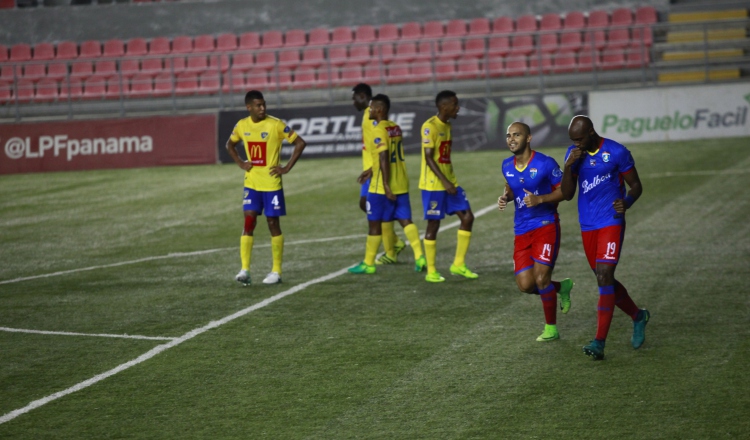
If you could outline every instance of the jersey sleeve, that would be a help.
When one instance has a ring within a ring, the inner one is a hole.
[[[290,127],[283,121],[279,120],[277,124],[279,139],[286,139],[291,145],[294,141],[298,136],[294,130]]]
[[[373,138],[371,144],[374,149],[375,153],[378,154],[383,151],[388,151],[388,141],[389,137],[386,129],[379,125],[374,128],[372,134]]]
[[[437,133],[434,127],[429,122],[425,122],[422,126],[422,149],[432,149],[436,148]]]
[[[632,170],[634,166],[634,160],[631,153],[628,149],[623,147],[623,149],[618,165],[620,170],[620,174],[626,174]]]
[[[549,174],[549,179],[551,183],[553,188],[557,188],[561,184],[562,178],[562,171],[557,163],[551,156],[548,160]]]
[[[230,141],[235,143],[240,141],[242,139],[241,134],[241,132],[239,126],[239,122],[238,122],[233,129],[233,130],[230,136]]]

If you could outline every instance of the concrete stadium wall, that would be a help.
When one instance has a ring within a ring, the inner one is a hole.
[[[253,0],[223,0],[214,2],[93,5],[81,6],[42,7],[0,11],[0,44],[52,42],[65,40],[80,41],[91,39],[101,40],[121,38],[214,34],[225,32],[237,33],[275,29],[285,30],[295,28],[310,29],[322,26],[334,27],[338,26],[456,19],[469,19],[479,17],[518,16],[531,13],[538,14],[579,10],[606,9],[651,5],[662,11],[668,10],[669,0],[642,1],[638,0],[537,0],[514,1],[480,0],[461,2],[453,0],[410,1],[398,0],[381,0],[376,2],[356,0],[276,0],[269,2]]]

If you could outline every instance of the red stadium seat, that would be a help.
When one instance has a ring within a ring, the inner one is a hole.
[[[217,36],[216,41],[216,50],[224,52],[237,50],[238,46],[237,37],[234,33],[224,33]],[[254,34],[257,36],[257,33]]]
[[[106,78],[102,76],[95,75],[90,77],[85,80],[83,84],[84,88],[82,97],[89,100],[94,99],[99,99],[103,98],[106,93]]]
[[[88,40],[80,43],[80,49],[79,58],[87,59],[100,57],[102,54],[102,46],[99,40]]]
[[[199,83],[197,93],[204,94],[213,94],[218,93],[221,87],[221,77],[218,73],[211,71],[213,72],[205,72],[199,76]]]
[[[237,70],[230,70],[223,74],[222,79],[222,91],[232,93],[242,91],[244,91],[246,86],[245,77],[245,72]]]
[[[308,67],[317,68],[325,63],[325,57],[324,50],[321,46],[316,48],[307,48],[303,50],[302,57],[301,65]]]
[[[411,80],[413,82],[423,82],[432,81],[433,77],[432,68],[432,63],[428,61],[418,61],[411,64],[410,68]]]
[[[291,29],[286,32],[285,36],[284,47],[301,47],[307,45],[307,36],[305,31],[300,29]]]
[[[632,34],[631,45],[634,47],[640,47],[642,44],[646,47],[650,47],[653,43],[653,33],[650,27],[644,27],[636,27],[632,28]]]
[[[208,70],[208,57],[205,55],[201,55],[197,56],[193,55],[187,57],[185,71],[187,72],[199,74]]]
[[[273,52],[259,52],[256,56],[256,61],[254,65],[255,69],[261,69],[266,71],[270,70],[274,68],[276,64],[276,54]]]
[[[175,86],[175,94],[179,96],[183,96],[192,95],[198,92],[199,87],[198,78],[198,74],[194,72],[183,72],[177,76]]]
[[[409,64],[400,60],[399,62],[395,62],[388,66],[386,81],[388,84],[392,84],[405,83],[409,81],[410,77]]]
[[[512,34],[515,30],[515,25],[512,18],[506,17],[499,17],[493,20],[492,34]]]
[[[31,46],[27,44],[22,43],[16,44],[11,47],[9,60],[17,62],[30,61],[32,58],[31,50]]]
[[[439,56],[441,58],[457,59],[463,54],[462,39],[444,39],[441,43],[440,47]]]
[[[533,32],[539,29],[538,23],[535,15],[524,15],[519,17],[516,21],[516,30],[519,32]]]
[[[340,85],[339,69],[333,68],[329,69],[324,66],[317,70],[317,78],[316,87],[329,87],[336,86]]]
[[[562,50],[556,54],[554,58],[554,65],[553,70],[557,73],[570,73],[575,71],[577,66],[576,52],[571,50]]]
[[[67,81],[62,81],[60,89],[60,100],[65,99],[76,100],[80,99],[83,95],[83,83],[81,79],[71,78]]]
[[[299,68],[295,71],[293,79],[292,88],[297,89],[311,88],[317,85],[317,78],[315,69],[312,67],[307,66]]]
[[[22,77],[22,69],[20,65],[8,64],[0,64],[0,81],[4,82],[14,82],[16,79],[16,77]]]
[[[648,49],[635,48],[631,47],[626,54],[626,66],[630,68],[635,68],[644,66],[649,64],[650,60],[650,57]]]
[[[456,69],[456,64],[454,59],[440,59],[435,62],[435,76],[436,80],[441,81],[449,81],[455,79]]]
[[[589,50],[593,47],[598,50],[603,49],[607,43],[605,31],[600,29],[593,29],[584,31],[584,38],[583,49],[584,51]]]
[[[621,48],[607,48],[602,52],[601,59],[601,70],[614,70],[621,69],[625,67],[625,51]]]
[[[247,32],[240,35],[239,49],[244,50],[256,50],[261,48],[260,35],[256,32]]]
[[[50,63],[47,66],[47,78],[54,79],[60,81],[68,76],[68,64],[60,62]]]
[[[19,79],[15,84],[15,96],[18,102],[25,103],[30,102],[34,98],[35,92],[35,85],[33,81],[26,79]]]
[[[72,63],[70,77],[75,78],[82,80],[89,77],[89,76],[93,75],[93,62],[89,61],[79,61]]]
[[[539,30],[544,31],[549,31],[558,30],[562,29],[562,25],[560,15],[556,13],[549,13],[542,16],[539,27]]]
[[[120,60],[120,72],[124,77],[129,78],[137,74],[140,70],[140,61],[137,59],[131,58],[128,58]]]
[[[23,73],[22,77],[35,82],[42,78],[46,77],[46,65],[39,63],[41,64],[27,64],[23,66]]]
[[[128,78],[122,78],[122,85],[120,77],[112,77],[107,80],[105,95],[105,99],[119,99],[123,94],[124,96],[123,89],[127,92],[128,84]]]
[[[353,33],[352,29],[348,26],[341,26],[333,29],[331,43],[336,44],[348,44],[354,41]]]
[[[477,79],[481,77],[482,71],[480,65],[480,61],[476,58],[464,57],[457,60],[457,68],[456,79]]]
[[[399,41],[396,45],[394,60],[400,62],[408,62],[412,61],[416,59],[417,53],[417,45],[415,41]]]
[[[491,77],[499,77],[505,74],[505,63],[504,58],[500,57],[492,57],[485,63],[485,74]]]
[[[643,6],[636,9],[635,18],[635,24],[653,24],[658,22],[658,17],[657,12],[655,8],[651,6]]]
[[[170,41],[165,37],[158,37],[151,40],[149,44],[149,55],[166,55],[171,53],[171,48]]]
[[[533,39],[532,35],[516,35],[511,38],[511,48],[510,53],[514,55],[528,55],[534,50],[534,46]]]
[[[328,59],[332,66],[340,66],[346,63],[348,56],[348,52],[345,46],[334,46],[328,49]]]
[[[280,67],[271,73],[271,84],[273,84],[280,89],[289,89],[293,84],[293,69],[286,67]]]
[[[536,52],[530,54],[528,58],[529,66],[529,73],[534,74],[544,73],[547,74],[553,71],[553,59],[554,55],[550,53]]]
[[[0,62],[8,61],[9,57],[9,53],[8,49],[5,45],[1,44],[0,45]]]
[[[352,64],[362,65],[370,62],[372,56],[371,52],[371,48],[369,44],[359,44],[351,46],[349,53],[349,62],[354,63]]]
[[[363,71],[361,65],[349,65],[341,68],[340,73],[340,85],[351,86],[363,81]]]
[[[328,45],[331,41],[331,36],[329,30],[326,28],[317,28],[309,31],[309,38],[308,45],[313,46],[321,46]],[[349,31],[349,36],[351,41],[351,31]]]
[[[172,53],[177,54],[183,54],[192,53],[194,49],[193,42],[193,38],[188,36],[178,36],[173,39],[172,44]]]
[[[541,52],[548,53],[555,52],[558,50],[559,46],[558,36],[557,33],[543,33],[539,35],[539,45]]]
[[[586,19],[584,13],[579,11],[573,11],[566,14],[564,20],[563,25],[563,29],[583,29],[586,25]]]
[[[49,78],[44,78],[38,82],[36,86],[36,90],[35,101],[40,102],[51,102],[57,100],[59,95],[59,82],[53,79]]]
[[[588,19],[587,28],[592,29],[606,28],[610,26],[610,20],[608,11],[599,10],[589,11]]]
[[[360,43],[370,43],[376,41],[377,38],[376,33],[374,26],[368,25],[363,25],[356,28],[355,34],[355,42]]]
[[[247,89],[264,89],[272,85],[275,81],[270,81],[268,72],[263,70],[252,70],[247,72],[245,81]]]
[[[403,24],[401,28],[401,40],[413,40],[418,39],[422,37],[422,25],[418,22],[408,22]],[[381,38],[379,38],[384,41],[388,41]]]
[[[391,43],[383,43],[374,45],[373,50],[373,57],[375,57],[372,61],[376,62],[374,63],[380,62],[384,64],[387,64],[393,61],[395,56],[394,45]]]
[[[148,52],[148,46],[146,40],[142,38],[135,38],[128,41],[125,46],[125,53],[129,56],[145,56]]]
[[[455,19],[449,21],[446,26],[446,37],[462,37],[467,35],[467,30],[465,21],[461,19]]]
[[[140,70],[142,74],[148,75],[152,77],[163,72],[164,68],[162,58],[145,58],[141,60],[141,66]]]
[[[34,46],[33,55],[33,59],[39,61],[44,61],[51,60],[55,58],[54,47],[51,43],[40,43]],[[3,61],[1,53],[0,55],[0,61]]]
[[[169,73],[162,73],[154,77],[154,83],[153,96],[160,97],[164,97],[171,96],[173,92],[174,86],[173,76]]]
[[[265,49],[279,48],[284,45],[283,40],[283,35],[281,31],[272,30],[264,33],[262,39],[262,48]]]
[[[465,57],[466,56],[477,58],[481,58],[486,55],[486,51],[485,38],[467,38],[464,53]]]
[[[560,50],[568,50],[577,51],[582,48],[582,39],[580,31],[575,30],[573,31],[563,31],[560,35]]]
[[[528,71],[528,64],[527,57],[522,55],[517,55],[513,56],[509,56],[505,61],[504,76],[521,76],[525,75]]]
[[[626,28],[618,28],[614,29],[610,29],[608,33],[606,48],[609,49],[623,48],[629,46],[631,42],[629,30]]]
[[[372,63],[374,64],[364,66],[362,70],[361,82],[365,82],[371,84],[379,84],[383,82],[383,78],[385,74],[385,67],[377,63]]]
[[[585,48],[578,54],[578,70],[584,72],[591,71],[600,66],[601,60],[599,52],[597,51],[592,52],[589,48]]]
[[[439,52],[439,41],[435,40],[423,40],[418,43],[417,48],[417,52],[415,60],[426,60],[428,61],[436,58]]]
[[[469,23],[469,28],[468,35],[486,35],[490,33],[491,29],[491,22],[486,18],[474,18]]]
[[[78,47],[75,42],[69,41],[64,41],[57,44],[56,59],[63,60],[67,60],[74,59],[78,58]]]
[[[229,54],[222,54],[220,55],[212,55],[208,57],[209,65],[209,72],[226,72],[230,67],[231,63],[230,59]]]
[[[612,13],[612,17],[611,26],[628,26],[633,24],[633,17],[631,9],[627,8],[617,8]]]
[[[97,76],[101,76],[106,78],[111,77],[117,75],[117,68],[115,60],[99,60],[94,63],[94,71]]]
[[[13,83],[0,80],[0,104],[3,104],[11,102],[13,98]]]
[[[510,53],[510,38],[506,36],[498,36],[494,37],[490,37],[489,42],[489,47],[488,52],[490,57],[497,57],[499,56],[504,57]]]
[[[105,57],[120,57],[125,55],[125,45],[123,41],[119,39],[112,39],[105,41],[102,55]]]
[[[287,49],[279,52],[279,66],[286,68],[293,69],[297,67],[300,63],[300,53],[298,49]]]
[[[175,57],[166,57],[164,60],[164,72],[176,75],[185,71],[186,69],[186,57]]]
[[[253,54],[249,52],[241,52],[243,53],[238,53],[233,56],[232,69],[240,71],[246,71],[252,68],[255,64],[255,60]],[[274,66],[272,62],[271,67]],[[273,53],[270,54],[273,55]]]
[[[127,92],[130,97],[137,98],[143,98],[150,97],[153,93],[153,80],[151,75],[141,73],[136,75],[131,78],[129,90]]]
[[[195,37],[193,41],[193,53],[208,53],[213,52],[216,48],[216,43],[213,35],[200,35]]]
[[[428,38],[432,39],[441,38],[445,36],[445,27],[441,21],[429,21],[424,24],[423,38]]]
[[[378,41],[385,42],[395,41],[399,39],[399,32],[398,27],[394,24],[384,24],[379,27],[378,32],[378,38],[377,36]]]

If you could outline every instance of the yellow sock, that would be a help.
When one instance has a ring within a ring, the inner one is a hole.
[[[276,272],[280,275],[282,271],[281,269],[282,265],[284,244],[284,239],[283,234],[271,238],[272,253],[273,259],[273,265],[272,272]]]
[[[416,260],[423,256],[422,246],[419,237],[419,231],[416,225],[412,223],[404,228],[404,232],[413,250],[415,260]]]
[[[383,246],[387,256],[394,259],[396,258],[395,248],[395,244],[397,240],[395,235],[393,222],[381,222],[382,232],[382,240]]]
[[[472,233],[469,231],[458,230],[457,235],[457,244],[455,257],[453,265],[458,266],[463,266],[465,263],[465,258],[470,242]]]
[[[251,261],[252,250],[254,237],[253,236],[241,235],[241,244],[240,248],[242,269],[245,270],[249,270]]]
[[[427,266],[427,272],[432,273],[436,272],[436,267],[435,263],[436,257],[436,240],[430,240],[424,239],[424,250],[426,258]]]
[[[375,264],[375,259],[376,255],[381,243],[382,239],[381,235],[374,236],[372,235],[367,235],[366,251],[365,256],[364,263],[371,266]]]

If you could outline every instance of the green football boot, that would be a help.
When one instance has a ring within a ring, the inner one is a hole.
[[[561,287],[558,293],[560,300],[560,308],[562,313],[566,314],[569,312],[571,305],[570,293],[574,285],[574,283],[571,279],[567,278],[560,281]]]
[[[477,279],[479,274],[474,273],[466,267],[465,264],[461,266],[451,265],[449,270],[452,275],[462,276],[468,279]]]
[[[445,278],[441,276],[442,275],[438,272],[431,272],[433,273],[429,273],[425,276],[425,280],[428,282],[435,283],[444,282]]]
[[[420,272],[424,271],[427,265],[425,256],[420,256],[415,262],[415,272]]]
[[[544,332],[540,336],[536,338],[536,341],[541,342],[551,341],[559,339],[559,334],[556,325],[545,324]]]
[[[348,269],[348,272],[354,274],[374,274],[376,271],[376,267],[373,265],[371,266],[364,263],[364,261],[359,264]]]

